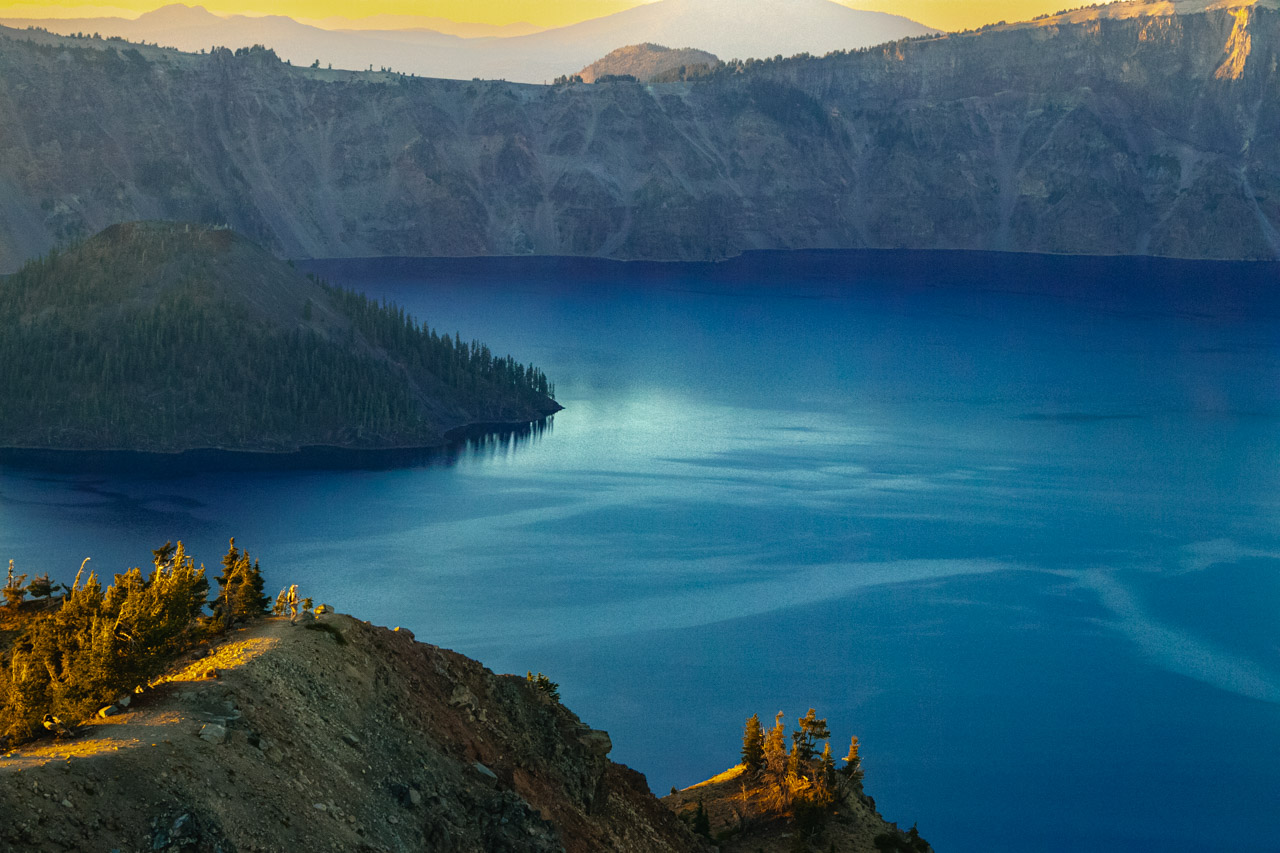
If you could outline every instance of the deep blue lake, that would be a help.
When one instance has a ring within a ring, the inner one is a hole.
[[[789,723],[811,706],[828,719],[837,756],[859,735],[869,791],[887,818],[918,826],[939,851],[1280,851],[1280,267],[1268,265],[956,254],[816,253],[754,255],[723,264],[627,264],[562,260],[336,261],[306,265],[331,280],[404,305],[439,330],[477,339],[547,371],[565,408],[542,430],[477,443],[403,469],[66,474],[0,466],[0,557],[69,581],[84,555],[106,575],[149,560],[148,549],[180,537],[206,566],[217,564],[232,534],[260,560],[273,588],[294,582],[315,599],[475,657],[499,672],[544,671],[583,720],[613,735],[613,758],[643,771],[657,793],[703,780],[736,762],[745,717],[786,711]]]

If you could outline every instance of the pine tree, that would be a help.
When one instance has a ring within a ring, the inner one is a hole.
[[[823,801],[828,803],[833,799],[836,786],[836,769],[829,742],[825,742],[819,762],[819,769],[817,775],[818,787]]]
[[[7,583],[3,589],[3,594],[7,604],[14,609],[21,605],[25,597],[26,589],[23,583],[27,577],[26,573],[15,576],[14,569],[14,560],[9,560]]]
[[[764,767],[764,734],[758,716],[754,713],[746,722],[743,740],[742,753],[742,762],[747,773],[757,773]]]
[[[161,547],[152,551],[154,562],[157,568],[162,568],[167,567],[172,560],[174,556],[176,549],[171,541],[166,541]]]
[[[230,584],[241,556],[240,552],[235,543],[235,538],[231,537],[229,541],[229,549],[226,555],[222,559],[223,572],[216,579],[219,586],[220,590],[224,589]]]
[[[804,777],[811,757],[807,753],[807,749],[798,733],[793,733],[792,747],[788,757],[787,766],[787,777],[798,779]]]
[[[699,800],[694,816],[692,829],[694,833],[702,836],[708,839],[711,837],[709,816],[706,811],[702,800]]]
[[[764,766],[768,773],[774,777],[776,781],[784,781],[786,776],[787,756],[785,741],[785,728],[783,724],[783,711],[777,714],[774,727],[765,736],[763,748]]]
[[[270,599],[263,594],[264,583],[258,562],[252,559],[246,550],[239,558],[233,567],[227,595],[227,599],[230,612],[229,619],[238,620],[254,618],[263,614]]]
[[[267,610],[270,599],[264,592],[265,584],[260,569],[259,561],[254,559],[252,567],[248,574],[249,584],[253,592],[254,616],[261,615]]]
[[[855,781],[860,781],[863,777],[863,772],[861,766],[859,751],[860,746],[858,737],[856,735],[851,738],[851,743],[848,753],[844,759],[846,763],[840,770],[847,777]]]
[[[816,718],[816,709],[810,708],[805,716],[801,717],[798,721],[799,728],[793,734],[793,749],[800,749],[800,761],[806,765],[813,759],[818,741],[825,740],[831,736],[825,719]]]
[[[27,588],[28,593],[34,598],[47,598],[51,597],[53,593],[54,585],[47,572],[33,578]]]

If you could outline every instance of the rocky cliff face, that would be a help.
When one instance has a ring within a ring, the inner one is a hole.
[[[521,677],[495,675],[468,658],[344,616],[325,615],[315,631],[289,625],[286,619],[263,619],[184,660],[163,682],[118,713],[96,720],[78,738],[36,744],[0,757],[0,849],[32,851],[134,850],[245,851],[315,850],[388,851],[691,851],[710,850],[650,794],[642,775],[607,760],[610,740]]]
[[[193,56],[106,42],[0,32],[0,268],[116,221],[157,217],[227,223],[287,256],[558,254],[664,259],[717,258],[755,248],[902,247],[1236,258],[1280,257],[1280,100],[1276,96],[1280,12],[1259,5],[1194,13],[1068,20],[907,42],[844,55],[766,63],[694,83],[544,87],[296,69],[266,54]]]

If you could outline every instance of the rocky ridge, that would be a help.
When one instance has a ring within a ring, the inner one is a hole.
[[[537,86],[293,68],[265,51],[192,55],[103,41],[0,29],[0,270],[114,222],[151,217],[227,223],[281,255],[292,257],[445,256],[546,254],[658,259],[721,259],[750,249],[831,248],[960,249],[1241,259],[1280,257],[1280,99],[1276,99],[1280,16],[1270,1],[1228,8],[1153,3],[1128,16],[1081,16],[903,42],[851,53],[751,64],[690,83]]]
[[[388,631],[346,616],[329,613],[301,628],[282,618],[263,618],[182,659],[169,674],[123,709],[95,719],[75,738],[34,744],[0,757],[0,848],[36,851],[122,850],[271,851],[290,849],[358,851],[693,851],[710,850],[650,794],[643,776],[607,759],[611,741],[522,677],[496,675],[471,659],[415,640],[407,630]]]

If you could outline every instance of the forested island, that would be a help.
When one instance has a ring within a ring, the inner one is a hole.
[[[0,283],[0,320],[7,332],[0,340],[0,446],[11,448],[172,452],[197,449],[285,452],[312,446],[370,449],[426,447],[444,444],[446,431],[469,424],[531,422],[558,411],[553,387],[540,369],[491,352],[485,344],[432,330],[403,311],[302,274],[225,227],[143,221],[112,226],[91,239],[33,261]]]

